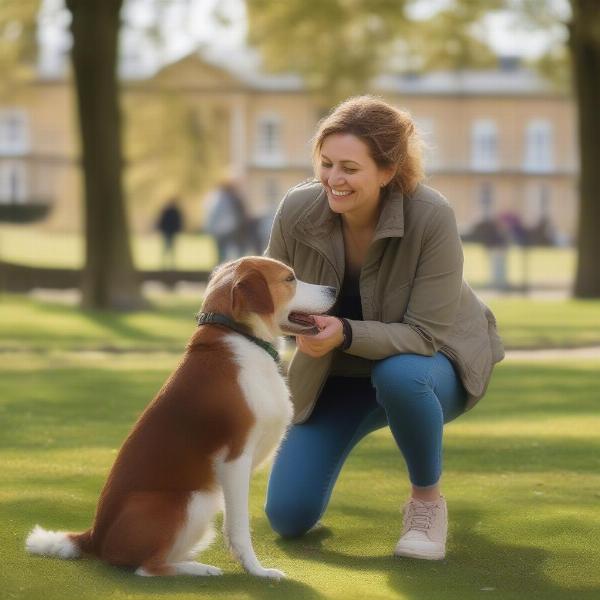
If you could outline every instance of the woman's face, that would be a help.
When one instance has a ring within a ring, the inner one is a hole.
[[[370,156],[368,146],[359,138],[351,134],[331,134],[324,139],[319,153],[318,178],[326,189],[329,205],[332,211],[341,214],[345,214],[356,222],[369,221],[378,208],[382,184],[387,184],[392,177],[393,169],[381,169]]]

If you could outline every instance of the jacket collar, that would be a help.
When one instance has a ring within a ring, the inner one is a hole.
[[[306,210],[302,212],[292,228],[291,233],[297,240],[312,247],[325,256],[332,266],[337,277],[339,287],[343,281],[345,261],[344,256],[344,244],[340,216],[332,211],[329,207],[325,190],[320,186],[320,190],[316,198],[308,204]],[[404,236],[404,196],[400,193],[391,193],[382,199],[383,205],[374,236],[373,242],[385,238],[400,237]]]

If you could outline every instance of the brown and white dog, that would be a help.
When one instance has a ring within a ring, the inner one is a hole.
[[[250,574],[278,579],[285,575],[279,570],[263,568],[255,555],[250,536],[248,501],[251,472],[275,452],[292,418],[292,404],[271,345],[280,334],[314,333],[314,323],[308,315],[326,312],[336,300],[334,288],[299,282],[290,268],[274,259],[249,257],[220,266],[210,278],[197,329],[188,345],[182,361],[135,424],[119,452],[100,497],[92,528],[83,533],[53,532],[36,526],[25,541],[29,553],[72,559],[83,554],[95,556],[110,564],[134,568],[137,575],[220,575],[221,569],[191,560],[213,540],[212,522],[217,512],[224,509],[224,533],[233,554]]]

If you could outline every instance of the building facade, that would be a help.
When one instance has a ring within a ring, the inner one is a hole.
[[[545,218],[555,226],[559,241],[569,242],[575,236],[577,213],[577,156],[575,108],[571,98],[552,89],[533,72],[510,63],[495,70],[378,77],[369,91],[410,112],[425,142],[427,183],[440,190],[454,206],[460,228],[465,231],[484,218],[509,211],[531,226]],[[160,90],[178,94],[188,106],[212,110],[219,125],[222,161],[244,184],[250,211],[257,215],[271,212],[288,188],[312,175],[310,140],[323,113],[323,106],[305,90],[300,79],[293,75],[272,75],[261,72],[256,56],[249,54],[220,56],[206,52],[189,56],[162,69],[150,79],[124,85],[124,95],[138,102]],[[48,202],[53,206],[47,226],[65,230],[80,226],[80,181],[76,124],[71,86],[65,78],[51,81],[38,81],[0,106],[0,203]],[[151,226],[150,212],[140,208],[131,213],[134,228],[141,231]],[[201,220],[201,197],[187,199],[189,210],[199,209],[187,222],[193,225]]]

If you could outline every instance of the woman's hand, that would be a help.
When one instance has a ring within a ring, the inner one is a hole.
[[[342,323],[338,318],[324,315],[312,315],[320,331],[317,335],[306,336],[300,335],[296,336],[296,343],[299,350],[305,354],[316,358],[321,357],[342,344],[344,340]]]

